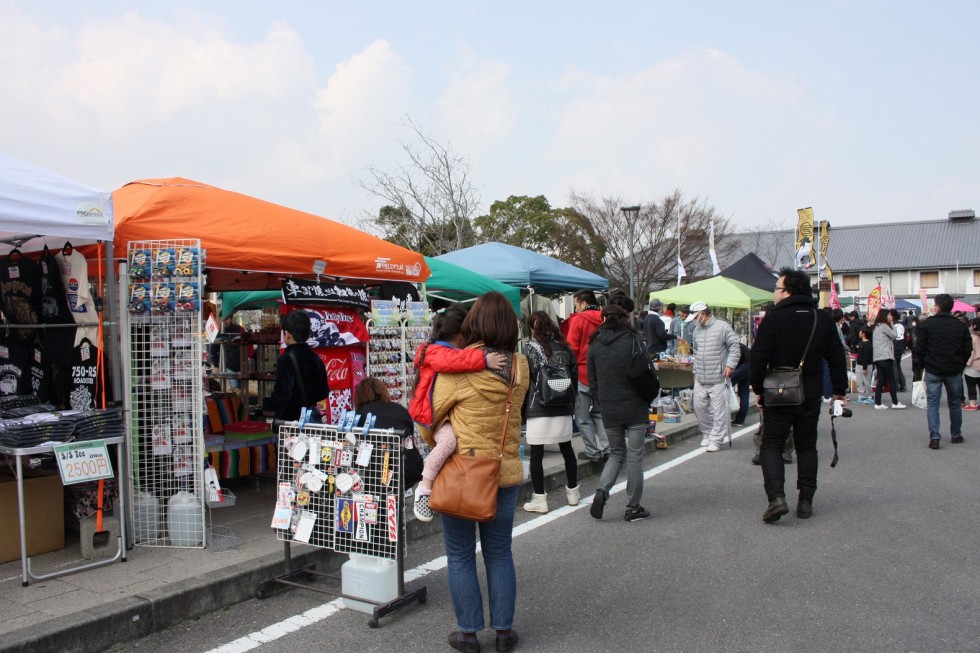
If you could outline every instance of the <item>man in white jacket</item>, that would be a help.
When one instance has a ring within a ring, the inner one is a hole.
[[[740,356],[739,339],[729,324],[713,316],[705,303],[700,301],[692,304],[686,322],[696,321],[691,340],[694,358],[694,409],[702,435],[701,446],[706,446],[708,452],[718,452],[726,437],[730,437],[730,414],[728,400],[727,381],[738,364]]]

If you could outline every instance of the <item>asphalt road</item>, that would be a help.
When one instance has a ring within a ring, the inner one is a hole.
[[[646,481],[643,504],[654,514],[651,520],[628,524],[622,519],[625,493],[613,495],[601,523],[590,518],[587,506],[537,520],[519,510],[519,522],[530,528],[513,541],[519,584],[517,627],[522,637],[518,650],[568,653],[577,651],[806,652],[841,651],[980,652],[980,510],[980,413],[964,413],[965,444],[950,445],[946,416],[942,449],[928,450],[925,411],[910,406],[907,410],[874,411],[871,406],[854,406],[854,418],[838,420],[841,462],[831,470],[830,420],[821,417],[819,488],[810,521],[797,520],[794,510],[773,526],[760,521],[766,503],[759,466],[753,466],[751,429],[718,454],[699,453],[697,438],[647,457],[647,470],[660,470]],[[367,614],[329,606],[330,596],[299,589],[248,602],[115,649],[147,652],[231,652],[447,651],[446,637],[454,625],[444,566],[437,567],[407,587],[427,586],[429,601],[382,619],[380,629],[367,628]],[[406,567],[417,568],[443,555],[441,536],[412,544]],[[787,468],[789,505],[795,507],[795,465]],[[492,630],[481,635],[484,652],[494,650]],[[583,487],[583,497],[590,497],[595,480]]]

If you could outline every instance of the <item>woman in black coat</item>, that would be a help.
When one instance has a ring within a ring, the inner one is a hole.
[[[620,306],[610,305],[602,310],[603,321],[593,334],[587,356],[589,387],[602,415],[603,423],[610,442],[610,455],[604,466],[590,512],[594,518],[601,519],[606,501],[623,465],[627,468],[627,498],[626,521],[635,521],[650,518],[650,513],[640,505],[643,491],[643,459],[645,435],[648,423],[649,403],[640,396],[626,377],[625,373],[635,352],[646,353],[629,323],[627,314]]]

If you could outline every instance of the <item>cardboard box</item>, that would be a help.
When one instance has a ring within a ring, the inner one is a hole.
[[[32,556],[64,548],[65,544],[64,509],[63,487],[58,473],[24,478],[24,497],[27,555]],[[0,563],[21,559],[16,479],[10,475],[0,474]]]

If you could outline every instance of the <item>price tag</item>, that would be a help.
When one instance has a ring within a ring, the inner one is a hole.
[[[63,485],[67,485],[114,477],[106,445],[104,440],[95,441],[73,443],[55,446],[54,451],[60,470]]]

